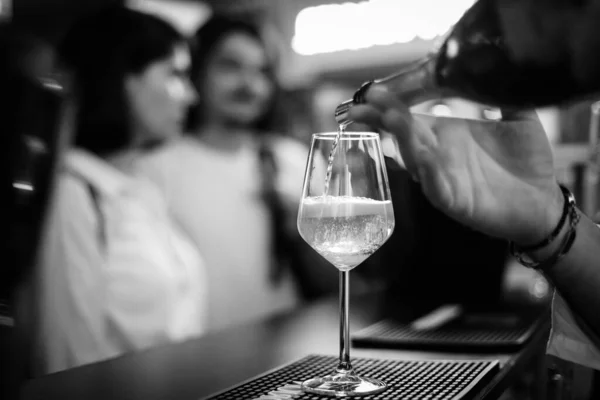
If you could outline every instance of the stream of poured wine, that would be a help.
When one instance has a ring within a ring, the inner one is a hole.
[[[345,125],[339,125],[338,131],[333,143],[332,148],[329,155],[325,183],[324,194],[322,195],[327,196],[328,194],[329,186],[332,173],[334,157],[341,135],[343,135],[345,131]]]

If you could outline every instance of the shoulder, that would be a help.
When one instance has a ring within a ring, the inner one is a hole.
[[[184,137],[172,141],[148,152],[139,157],[135,163],[135,172],[142,177],[149,178],[160,186],[164,186],[170,175],[177,174],[179,168],[183,168],[187,160],[192,160],[197,157],[196,153],[190,138]]]
[[[146,153],[141,157],[141,161],[145,163],[155,164],[169,162],[172,160],[179,158],[193,151],[193,147],[191,145],[191,139],[187,137],[181,137],[163,145]]]
[[[62,172],[58,178],[52,194],[52,201],[49,207],[49,213],[46,225],[46,231],[48,236],[52,237],[51,241],[62,240],[66,236],[78,241],[89,236],[91,231],[95,225],[97,220],[96,212],[92,203],[89,184],[79,177],[68,172]]]
[[[82,177],[70,172],[62,172],[59,177],[54,192],[54,202],[56,206],[62,209],[71,210],[76,213],[87,207],[85,207],[89,201],[90,191],[90,184],[85,181]]]
[[[181,164],[182,161],[191,160],[197,160],[199,155],[201,155],[207,152],[205,147],[204,147],[194,138],[187,135],[171,141],[163,145],[144,154],[138,162],[144,165],[163,165]]]

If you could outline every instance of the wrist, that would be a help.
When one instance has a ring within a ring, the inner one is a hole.
[[[580,220],[580,216],[577,210],[575,200],[571,192],[563,186],[559,186],[563,198],[562,207],[558,207],[559,202],[554,200],[550,203],[555,203],[554,208],[562,210],[557,222],[550,234],[539,242],[528,246],[522,246],[519,250],[513,241],[510,246],[511,254],[516,257],[519,262],[527,267],[543,270],[546,270],[558,262],[570,249],[576,237],[576,226]],[[551,207],[546,210],[550,220],[555,219],[555,212]]]
[[[558,252],[565,239],[565,237],[568,233],[570,229],[570,224],[564,224],[564,225],[554,240],[550,243],[542,248],[530,251],[527,253],[533,261],[539,262],[547,259]]]
[[[555,183],[539,203],[537,207],[540,211],[531,227],[531,232],[521,240],[515,241],[516,246],[525,249],[534,246],[550,236],[557,227],[565,210],[565,196],[559,185]],[[560,239],[568,229],[564,225],[559,234],[560,237],[555,238]],[[548,245],[543,247],[553,247],[549,245],[555,244],[559,240],[554,240]],[[541,248],[538,250],[545,250]]]

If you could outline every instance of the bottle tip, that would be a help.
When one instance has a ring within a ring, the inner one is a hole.
[[[341,126],[347,126],[352,122],[349,118],[349,111],[353,104],[353,100],[351,99],[343,102],[336,107],[334,115],[337,123]]]

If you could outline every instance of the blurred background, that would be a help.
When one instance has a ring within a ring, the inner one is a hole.
[[[333,107],[346,98],[364,81],[392,73],[403,65],[420,57],[429,52],[439,39],[474,1],[468,0],[447,2],[442,0],[424,0],[405,6],[408,2],[389,0],[350,1],[320,0],[137,0],[89,0],[84,2],[75,0],[20,0],[13,2],[3,1],[5,14],[12,11],[14,22],[55,43],[72,23],[86,14],[111,3],[125,4],[159,15],[168,20],[186,34],[191,34],[214,12],[226,12],[259,22],[268,37],[279,50],[279,75],[289,107],[284,107],[288,112],[286,131],[300,138],[309,137],[311,132],[336,129],[331,115]],[[549,136],[557,143],[575,143],[587,140],[589,120],[589,102],[561,110],[549,109],[540,110],[540,115]],[[500,113],[456,98],[416,106],[419,112],[466,117],[496,119]],[[399,12],[389,12],[396,7]]]
[[[266,35],[279,50],[279,73],[286,100],[289,104],[286,130],[299,138],[309,137],[311,132],[336,129],[330,111],[343,99],[348,98],[362,82],[391,73],[405,64],[426,54],[466,9],[473,4],[473,0],[452,1],[434,0],[412,2],[408,8],[403,1],[383,0],[356,1],[314,0],[131,0],[89,0],[84,2],[75,0],[20,0],[11,5],[5,0],[4,14],[12,10],[14,22],[54,42],[58,40],[71,23],[86,14],[111,3],[122,3],[157,14],[170,21],[184,33],[191,34],[215,11],[239,15],[260,23]],[[575,143],[587,140],[589,117],[589,102],[560,110],[547,108],[539,112],[548,134],[555,143]],[[498,112],[458,99],[445,99],[417,106],[417,111],[443,115],[495,119],[499,117]],[[389,12],[396,7],[399,12]]]
[[[470,0],[451,1],[433,0],[413,2],[406,8],[403,1],[379,0],[348,2],[329,0],[212,0],[208,1],[186,0],[92,0],[84,2],[73,0],[19,0],[13,5],[14,21],[53,41],[58,40],[71,23],[87,13],[110,3],[123,3],[158,14],[171,22],[184,33],[191,34],[214,12],[232,13],[260,22],[267,36],[279,50],[279,73],[286,99],[293,107],[284,107],[289,113],[286,130],[299,137],[308,137],[310,132],[336,129],[330,111],[343,99],[348,98],[363,81],[390,74],[403,65],[422,56],[434,47],[436,42],[474,1]],[[586,116],[576,110],[586,106],[572,110],[542,110],[543,119],[549,135],[555,140],[577,141],[577,120],[587,121]],[[444,115],[480,118],[498,118],[497,112],[457,99],[445,99],[444,101],[427,103],[418,107],[418,111]],[[398,12],[389,12],[397,7]]]
[[[191,35],[215,12],[229,13],[258,22],[267,38],[278,52],[278,74],[282,88],[282,116],[277,130],[308,144],[312,133],[336,130],[332,114],[335,106],[349,97],[362,82],[386,75],[429,52],[465,10],[473,4],[473,0],[422,0],[414,2],[389,0],[347,1],[325,0],[92,0],[19,0],[13,2],[0,0],[0,15],[11,15],[15,24],[33,32],[55,44],[74,21],[110,3],[120,3],[161,16],[187,35]],[[590,140],[590,102],[584,102],[560,109],[552,108],[538,110],[547,133],[555,147],[556,165],[561,180],[572,188],[577,198],[593,196],[596,168],[590,161],[588,144]],[[459,99],[444,99],[415,106],[415,111],[438,115],[490,119],[500,119],[500,111]],[[542,277],[509,261],[505,282],[506,287],[521,290],[534,298],[547,299],[550,288]],[[394,156],[394,143],[385,142],[386,155]],[[396,7],[399,12],[389,12]]]

